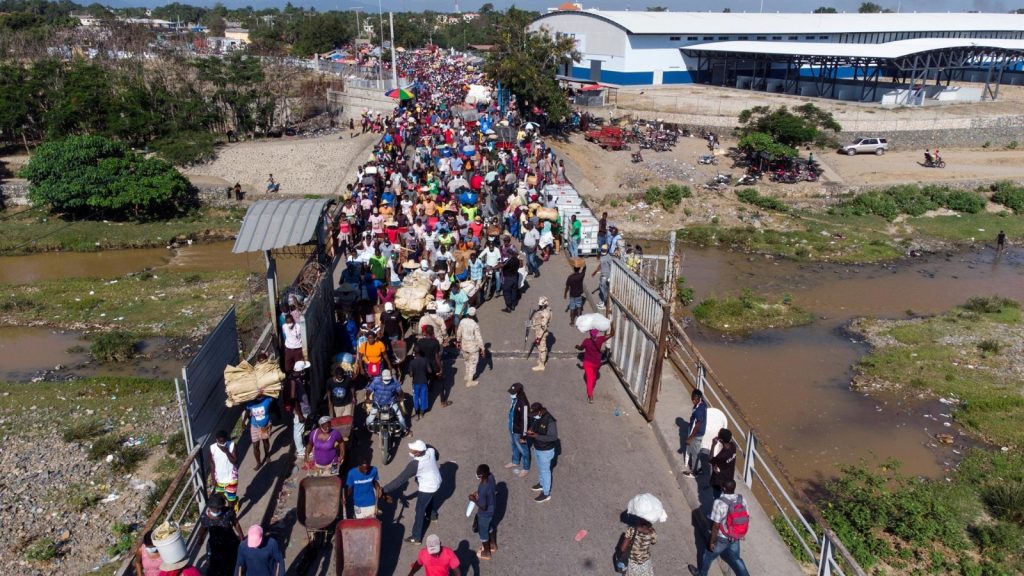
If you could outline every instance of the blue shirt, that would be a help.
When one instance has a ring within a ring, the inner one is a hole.
[[[470,260],[468,264],[470,272],[470,279],[475,282],[482,280],[485,266],[482,260],[479,257],[475,260]]]
[[[253,548],[249,547],[247,539],[243,539],[238,550],[235,571],[243,567],[245,576],[284,576],[285,570],[283,554],[276,540],[268,536],[264,536],[264,541],[259,547]]]
[[[454,312],[457,317],[462,315],[468,301],[468,297],[465,291],[460,291],[450,296],[455,305],[454,308]]]
[[[487,480],[479,485],[477,495],[477,500],[478,514],[487,517],[492,516],[495,510],[496,490],[495,480],[492,473]]]
[[[354,506],[361,507],[367,507],[375,505],[377,500],[376,493],[374,487],[374,482],[379,482],[379,476],[377,468],[371,466],[369,473],[364,474],[356,467],[349,470],[346,479],[346,486],[352,488],[352,501]]]
[[[401,385],[397,380],[393,379],[387,384],[384,383],[382,377],[379,376],[374,378],[367,388],[372,394],[374,403],[381,406],[389,406],[395,402],[395,398],[401,390]]]
[[[698,426],[696,437],[700,437],[704,436],[706,429],[706,421],[707,407],[705,401],[701,400],[692,410],[690,422],[690,429],[692,433],[694,423],[697,422]]]
[[[264,397],[261,399],[253,400],[246,405],[246,410],[249,412],[251,425],[261,428],[266,427],[270,422],[270,417],[269,410],[272,403],[273,399],[269,397]]]

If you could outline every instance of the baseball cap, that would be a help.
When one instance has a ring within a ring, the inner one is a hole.
[[[330,422],[331,421],[331,417],[326,415],[319,418],[318,423],[319,425],[323,425]]]
[[[523,385],[518,382],[514,382],[510,387],[508,391],[509,394],[516,394],[523,389]]]
[[[441,546],[441,542],[439,536],[435,534],[427,535],[425,542],[428,553],[433,554],[440,552]]]
[[[421,452],[426,451],[427,447],[426,443],[422,440],[416,440],[408,444],[408,448],[416,452]]]

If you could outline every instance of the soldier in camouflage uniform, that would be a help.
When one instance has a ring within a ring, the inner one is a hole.
[[[551,317],[551,312],[549,305],[548,298],[542,296],[539,300],[538,307],[531,320],[531,325],[535,338],[535,343],[538,353],[538,364],[532,369],[535,371],[544,371],[548,353],[547,339]]]

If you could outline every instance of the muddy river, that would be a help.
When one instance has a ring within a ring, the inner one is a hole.
[[[775,295],[791,294],[795,303],[813,312],[819,319],[808,327],[760,332],[747,339],[728,338],[692,327],[688,330],[709,362],[794,479],[812,482],[835,470],[838,464],[855,464],[861,459],[899,458],[905,472],[938,477],[957,459],[955,448],[937,447],[930,434],[946,430],[939,415],[950,411],[938,402],[865,395],[849,390],[851,367],[868,349],[841,330],[850,319],[860,316],[904,317],[909,309],[920,314],[943,312],[973,296],[997,293],[1024,302],[1024,251],[1012,250],[997,258],[992,251],[915,259],[893,265],[847,266],[796,263],[710,249],[684,248],[683,273],[699,300],[717,294],[737,293],[746,288]]]
[[[891,265],[847,266],[795,263],[713,249],[684,247],[683,272],[698,299],[747,289],[779,295],[790,293],[795,302],[820,318],[810,327],[760,332],[746,339],[727,338],[692,327],[688,331],[792,477],[806,483],[833,475],[838,465],[855,463],[864,458],[899,458],[906,472],[939,477],[957,458],[952,448],[936,446],[930,435],[944,429],[939,414],[950,411],[937,402],[864,395],[849,390],[851,367],[867,349],[841,330],[850,319],[858,316],[903,317],[909,309],[917,313],[935,313],[949,309],[972,296],[997,293],[1024,302],[1024,250],[1010,250],[997,259],[992,251],[928,257]],[[229,269],[264,270],[260,254],[232,255],[230,241],[185,247],[175,251],[159,249],[80,254],[47,254],[0,258],[0,283],[22,283],[69,276],[112,277],[151,268],[170,268],[186,271]],[[26,380],[57,365],[80,366],[88,357],[73,347],[87,345],[78,334],[41,329],[0,328],[0,352],[6,359],[0,378]],[[172,377],[179,373],[181,362],[144,359],[127,369],[148,376]],[[280,258],[281,282],[293,278],[301,264],[300,258]],[[116,373],[119,369],[86,366],[75,371],[83,374]],[[143,354],[157,351],[162,342],[147,342]],[[671,408],[687,414],[688,408]]]

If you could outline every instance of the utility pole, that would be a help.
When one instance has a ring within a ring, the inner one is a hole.
[[[397,72],[396,57],[396,49],[394,35],[393,16],[393,12],[389,12],[389,21],[391,44],[391,52],[392,74],[393,88],[397,90],[399,88]],[[399,98],[399,104],[402,102]]]
[[[382,66],[383,58],[383,44],[384,40],[383,31],[383,20],[381,0],[378,0],[379,26],[379,33],[380,31],[379,41],[380,53],[378,57],[378,84],[379,90],[383,88]]]

